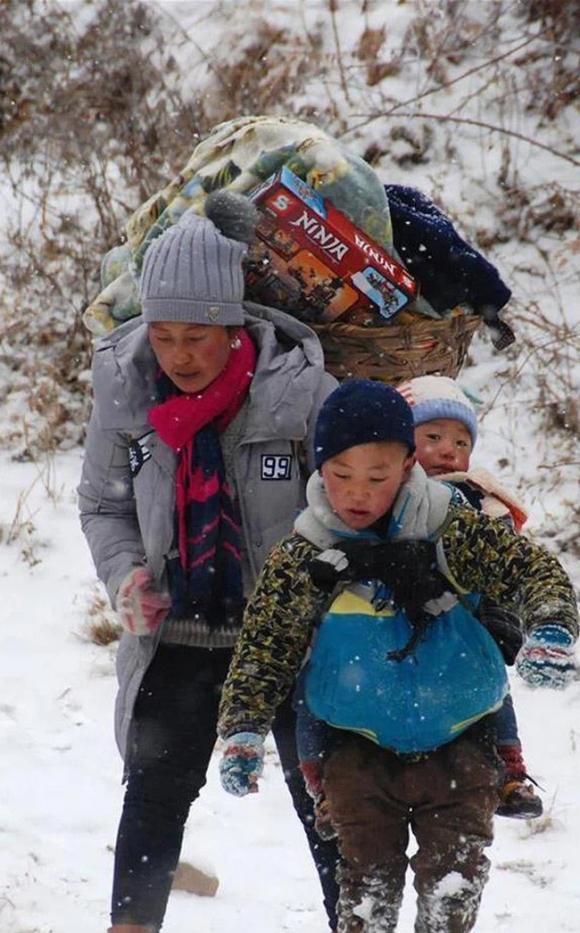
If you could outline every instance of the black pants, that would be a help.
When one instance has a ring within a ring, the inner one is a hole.
[[[127,761],[127,786],[116,846],[111,918],[113,923],[133,923],[161,927],[182,843],[184,827],[191,805],[206,782],[206,773],[216,740],[216,722],[220,695],[231,657],[230,649],[209,650],[161,644],[142,682],[136,703]],[[335,842],[322,842],[314,831],[312,802],[305,789],[298,765],[295,741],[295,714],[287,700],[279,710],[272,731],[294,807],[303,825],[320,880],[330,927],[335,931],[338,888],[335,877],[338,854]]]

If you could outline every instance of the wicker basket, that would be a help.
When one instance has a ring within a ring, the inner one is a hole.
[[[415,376],[435,374],[455,377],[461,368],[469,345],[482,320],[478,315],[461,313],[446,319],[436,320],[426,318],[403,324],[372,328],[343,323],[309,324],[317,334],[323,347],[327,369],[337,378],[361,377],[378,380],[395,385]]]

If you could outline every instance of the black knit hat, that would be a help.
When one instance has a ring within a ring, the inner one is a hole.
[[[329,459],[350,447],[375,442],[399,442],[407,446],[410,454],[415,451],[413,414],[411,408],[395,388],[376,381],[361,379],[353,379],[342,383],[325,401],[318,415],[315,432],[315,462],[318,469]]]

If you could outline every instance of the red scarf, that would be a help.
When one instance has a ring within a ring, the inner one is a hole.
[[[218,436],[234,419],[246,399],[255,370],[256,350],[246,330],[238,333],[241,346],[232,351],[225,367],[212,383],[196,395],[181,394],[172,396],[149,411],[147,418],[162,440],[179,454],[176,476],[176,532],[180,566],[170,567],[170,585],[175,617],[191,617],[202,612],[211,624],[221,624],[236,621],[243,599],[240,559],[240,531],[225,473]]]

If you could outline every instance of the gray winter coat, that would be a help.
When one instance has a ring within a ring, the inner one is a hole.
[[[79,497],[82,526],[99,576],[107,588],[113,607],[119,585],[134,566],[146,564],[160,588],[164,585],[166,558],[173,545],[176,454],[152,430],[147,419],[148,409],[158,402],[155,381],[158,367],[148,341],[146,325],[138,319],[127,322],[97,344],[93,367],[94,406],[88,429]],[[258,348],[256,371],[251,384],[243,433],[234,456],[234,479],[242,520],[242,531],[252,579],[256,577],[272,546],[290,531],[296,516],[304,504],[305,473],[313,468],[313,430],[320,405],[337,384],[324,370],[323,352],[315,334],[301,322],[275,310],[248,303],[246,326]],[[116,660],[119,685],[115,721],[118,746],[124,755],[134,702],[143,676],[155,652],[160,632],[151,638],[123,635]],[[297,457],[302,450],[307,456],[306,470],[301,470]]]

